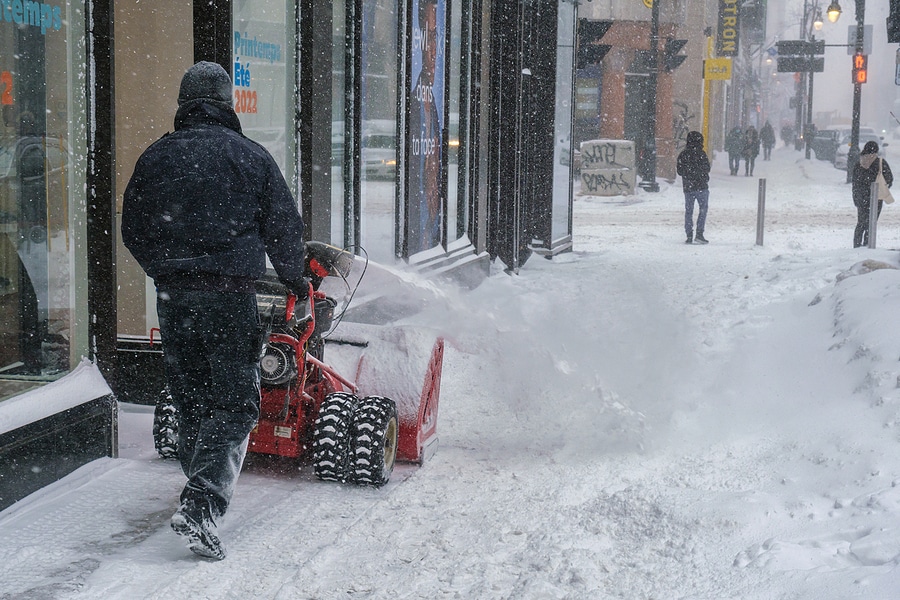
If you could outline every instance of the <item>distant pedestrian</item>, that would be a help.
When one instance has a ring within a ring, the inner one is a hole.
[[[750,125],[744,133],[742,154],[745,161],[745,176],[752,176],[755,164],[755,160],[759,153],[760,145],[760,141],[758,133],[754,126]]]
[[[740,127],[735,126],[726,136],[725,145],[725,151],[728,153],[730,173],[732,175],[737,175],[739,169],[741,156],[743,149],[743,133]]]
[[[854,233],[853,248],[868,245],[871,184],[875,181],[880,169],[888,186],[892,186],[893,180],[892,172],[886,160],[878,158],[879,145],[874,141],[869,141],[865,145],[853,170],[852,179],[852,195],[854,204],[857,208],[858,220]],[[879,200],[877,209],[878,217],[883,207],[883,201]]]
[[[707,155],[703,148],[704,139],[702,134],[697,131],[690,131],[686,139],[686,148],[677,156],[677,173],[682,179],[685,202],[685,222],[686,244],[691,244],[695,241],[701,244],[709,243],[703,236],[708,209],[709,190],[708,185],[711,166]],[[694,236],[693,217],[693,209],[695,200],[699,207],[699,212],[696,225],[696,236]]]
[[[794,141],[794,130],[792,126],[786,124],[781,127],[781,136],[782,140],[786,146],[790,146]]]
[[[766,121],[759,133],[760,140],[763,148],[764,161],[769,161],[771,157],[771,152],[774,146],[776,140],[774,130],[769,121]]]

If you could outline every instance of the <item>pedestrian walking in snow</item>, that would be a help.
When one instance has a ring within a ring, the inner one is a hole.
[[[766,121],[759,133],[760,141],[763,149],[764,161],[769,161],[771,157],[771,152],[774,146],[776,140],[774,130],[769,121]]]
[[[741,156],[743,149],[743,133],[740,127],[735,126],[726,136],[725,143],[725,151],[728,153],[730,173],[732,175],[737,175],[739,169]]]
[[[705,225],[708,209],[709,190],[708,185],[711,166],[707,155],[703,148],[704,139],[702,134],[697,131],[690,131],[686,139],[686,148],[677,156],[677,174],[681,176],[682,180],[685,202],[685,223],[686,243],[691,244],[695,241],[701,244],[708,243],[704,236]],[[696,236],[694,236],[693,209],[695,200],[699,208],[696,226]]]
[[[759,153],[760,145],[760,141],[758,133],[754,126],[750,125],[744,133],[744,141],[742,153],[745,163],[745,176],[752,176],[755,164],[755,160]]]
[[[216,521],[226,513],[247,449],[248,437],[259,416],[261,335],[254,283],[265,272],[267,255],[283,283],[303,299],[309,292],[303,273],[303,221],[281,171],[268,151],[242,134],[240,122],[232,107],[232,81],[226,70],[216,63],[199,62],[186,71],[180,86],[174,133],[167,134],[143,151],[125,191],[122,218],[122,241],[155,284],[167,383],[178,413],[178,456],[188,480],[180,496],[180,506],[170,521],[174,531],[185,538],[192,552],[210,559],[224,559],[226,551],[215,533]]]
[[[852,195],[858,218],[854,233],[853,248],[868,245],[869,227],[869,215],[871,204],[871,185],[875,180],[880,170],[888,186],[891,187],[893,180],[892,172],[886,160],[878,158],[879,145],[874,141],[870,141],[865,144],[852,174]],[[883,201],[878,200],[877,214],[879,217],[883,206]]]

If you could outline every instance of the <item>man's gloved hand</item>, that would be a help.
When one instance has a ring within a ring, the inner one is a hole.
[[[309,290],[310,282],[308,278],[302,277],[303,278],[289,282],[285,281],[283,282],[296,297],[298,302],[302,302],[308,300],[309,296]]]

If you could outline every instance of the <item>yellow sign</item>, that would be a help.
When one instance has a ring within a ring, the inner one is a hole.
[[[730,80],[732,76],[732,58],[709,58],[704,61],[704,78],[708,80]]]

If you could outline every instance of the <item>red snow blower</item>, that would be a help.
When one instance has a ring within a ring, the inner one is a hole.
[[[345,283],[355,260],[353,253],[319,242],[306,242],[306,274],[310,281],[309,307],[298,312],[295,297],[271,275],[257,283],[257,298],[262,322],[267,326],[267,340],[260,363],[261,383],[260,420],[250,435],[248,451],[291,458],[311,458],[315,474],[320,479],[379,486],[388,482],[396,460],[421,464],[435,451],[437,439],[436,427],[443,354],[443,339],[413,327],[386,327],[351,323],[334,314],[338,303],[318,288],[326,277],[340,277]],[[162,458],[176,458],[177,420],[170,396],[164,392],[156,406],[153,431],[156,449]]]

